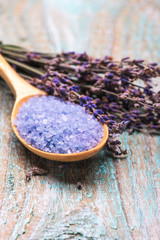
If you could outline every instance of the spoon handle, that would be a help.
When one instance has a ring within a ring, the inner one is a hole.
[[[15,72],[15,71],[8,63],[0,53],[0,75],[6,82],[10,88],[14,95],[17,100],[17,98],[19,99],[22,97],[26,96],[30,94],[41,94],[44,92],[34,87],[28,83]]]

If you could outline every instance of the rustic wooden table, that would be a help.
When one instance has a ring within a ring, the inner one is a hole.
[[[160,142],[160,138],[139,134],[130,136],[126,133],[122,138],[122,142],[128,150],[128,159],[111,159],[103,150],[93,158],[81,162],[69,163],[64,167],[61,163],[42,159],[29,152],[17,139],[11,130],[10,117],[14,100],[12,93],[2,80],[0,80],[0,227],[0,239],[20,240],[27,239],[54,239],[58,240],[71,239],[120,239],[124,240],[129,239],[143,240],[151,239],[156,240],[160,239]],[[144,58],[150,61],[160,61],[160,33],[159,29],[160,13],[160,0],[117,0],[113,1],[105,0],[42,0],[0,0],[0,38],[4,43],[19,44],[30,49],[57,52],[73,50],[80,52],[87,51],[90,55],[97,56],[111,55],[117,59],[128,55],[134,58]],[[40,163],[44,163],[50,170],[50,174],[46,176],[37,176],[32,178],[30,182],[25,181],[25,172]],[[81,182],[83,186],[82,190],[77,190],[77,182]]]

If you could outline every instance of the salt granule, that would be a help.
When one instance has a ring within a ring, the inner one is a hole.
[[[69,102],[65,102],[53,96],[45,96],[45,95],[41,97],[35,96],[29,99],[27,103],[22,103],[24,104],[20,107],[16,118],[14,122],[20,135],[27,143],[40,150],[52,153],[75,153],[85,151],[93,148],[101,141],[104,134],[103,127],[95,118],[84,110],[84,108],[76,104]]]

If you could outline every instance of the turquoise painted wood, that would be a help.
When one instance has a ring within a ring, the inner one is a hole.
[[[96,239],[111,240],[115,239],[122,240],[134,239],[139,240],[160,240],[160,137],[140,134],[128,135],[127,133],[121,138],[124,146],[128,149],[128,159],[113,159],[103,150],[93,158],[81,162],[64,164],[42,159],[29,152],[17,139],[11,130],[10,117],[14,100],[12,94],[4,82],[0,79],[0,227],[0,239],[20,240],[29,239],[54,239],[58,240],[69,239]],[[104,0],[42,0],[17,0],[13,1],[7,0],[0,0],[0,40],[12,44],[19,44],[30,49],[45,51],[57,52],[74,50],[79,52],[86,51],[91,55],[96,56],[112,55],[116,59],[127,56],[134,58],[144,58],[149,61],[160,61],[160,33],[159,29],[160,15],[160,0],[154,0],[118,0],[114,1]],[[39,166],[43,164],[51,170],[48,176],[34,176],[28,184],[25,180],[25,174],[34,166]],[[81,182],[83,186],[82,190],[77,190],[77,182]]]

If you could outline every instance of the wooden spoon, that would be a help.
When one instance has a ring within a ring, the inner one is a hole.
[[[44,158],[52,160],[61,161],[76,161],[86,159],[94,155],[100,151],[105,144],[107,140],[108,136],[108,127],[105,125],[103,125],[104,129],[104,135],[101,142],[95,147],[90,150],[78,153],[64,154],[51,153],[39,150],[26,143],[21,137],[19,133],[14,124],[14,119],[15,119],[18,112],[19,107],[21,107],[23,102],[27,102],[29,98],[34,96],[35,95],[40,95],[38,96],[47,95],[45,92],[34,87],[28,83],[15,72],[13,68],[9,65],[2,55],[0,55],[0,76],[5,80],[12,91],[16,99],[14,105],[11,117],[11,122],[13,130],[18,139],[21,141],[24,146],[34,153]]]

